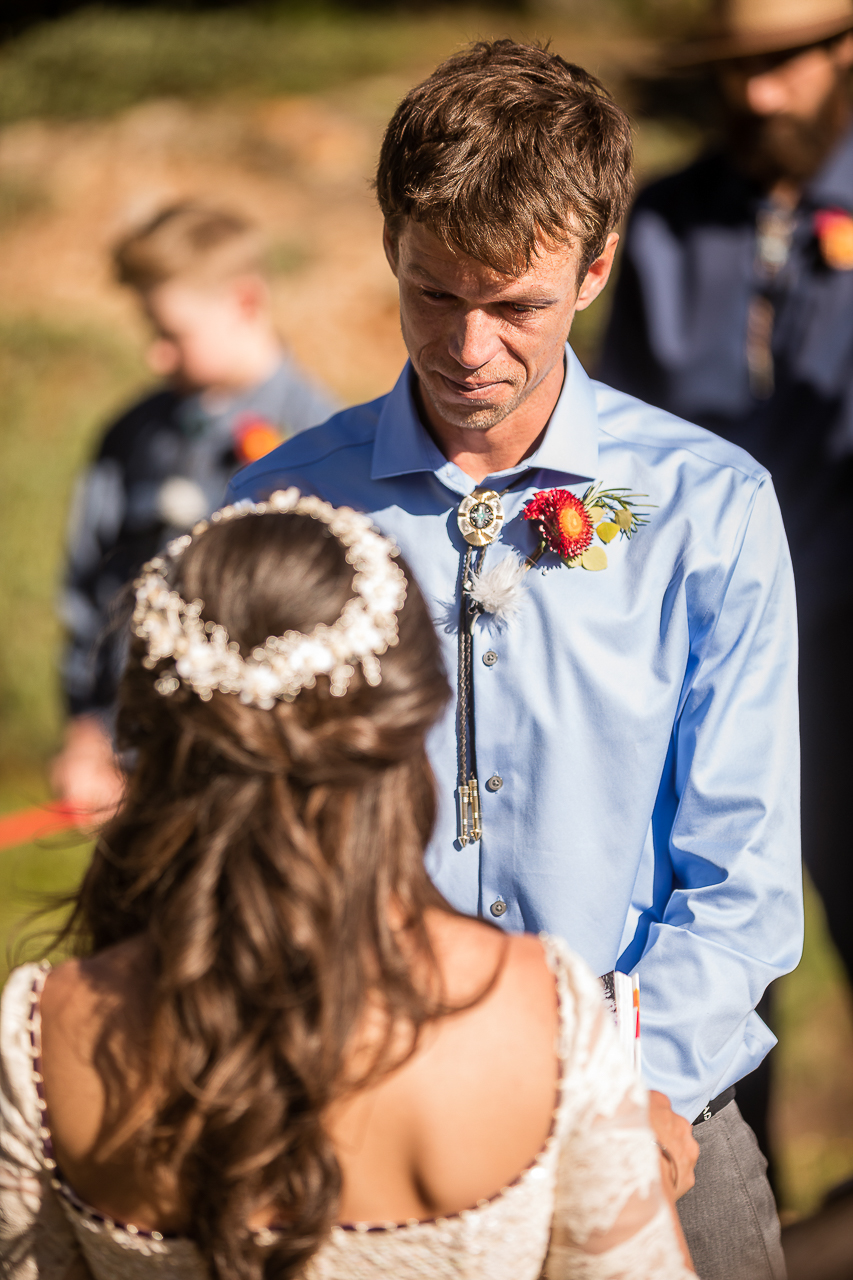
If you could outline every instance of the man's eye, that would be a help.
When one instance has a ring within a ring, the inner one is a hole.
[[[422,292],[422,296],[432,301],[446,301],[450,296],[449,294],[439,291],[427,290],[425,289],[420,292]]]

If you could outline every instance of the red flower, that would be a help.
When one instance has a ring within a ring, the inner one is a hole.
[[[525,519],[537,521],[545,545],[565,560],[571,560],[582,554],[589,546],[593,537],[593,526],[586,508],[581,500],[567,490],[553,489],[539,492],[525,505],[523,513]]]

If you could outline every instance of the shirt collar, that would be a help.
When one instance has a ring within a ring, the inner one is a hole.
[[[839,206],[848,210],[853,210],[853,127],[850,127],[834,148],[821,168],[805,187],[806,195],[810,204],[817,208]]]
[[[595,479],[598,463],[598,419],[595,397],[591,382],[568,343],[566,349],[566,371],[562,389],[541,443],[533,454],[515,467],[494,473],[493,479],[511,477],[527,470],[536,469],[556,473],[564,482]],[[421,423],[412,392],[413,369],[408,361],[399,379],[385,400],[378,421],[373,451],[371,479],[384,479],[421,472],[431,472],[452,491],[467,494],[477,486],[460,468],[446,459]]]

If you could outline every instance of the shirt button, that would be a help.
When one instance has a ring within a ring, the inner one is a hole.
[[[507,904],[502,900],[497,900],[491,904],[490,911],[494,917],[500,917],[507,911]]]
[[[496,652],[492,650],[488,650],[483,654],[482,661],[488,668],[496,664],[498,660],[498,656]]]
[[[497,774],[489,778],[486,783],[487,789],[492,792],[497,792],[503,785],[503,779]]]

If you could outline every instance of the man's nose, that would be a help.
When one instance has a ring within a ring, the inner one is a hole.
[[[468,369],[474,370],[486,364],[497,355],[500,348],[500,341],[498,333],[498,321],[482,309],[460,310],[455,316],[449,343],[449,353],[459,364]]]
[[[771,72],[750,76],[746,81],[744,88],[747,105],[754,114],[764,116],[785,112],[790,107],[788,90],[783,78]]]

